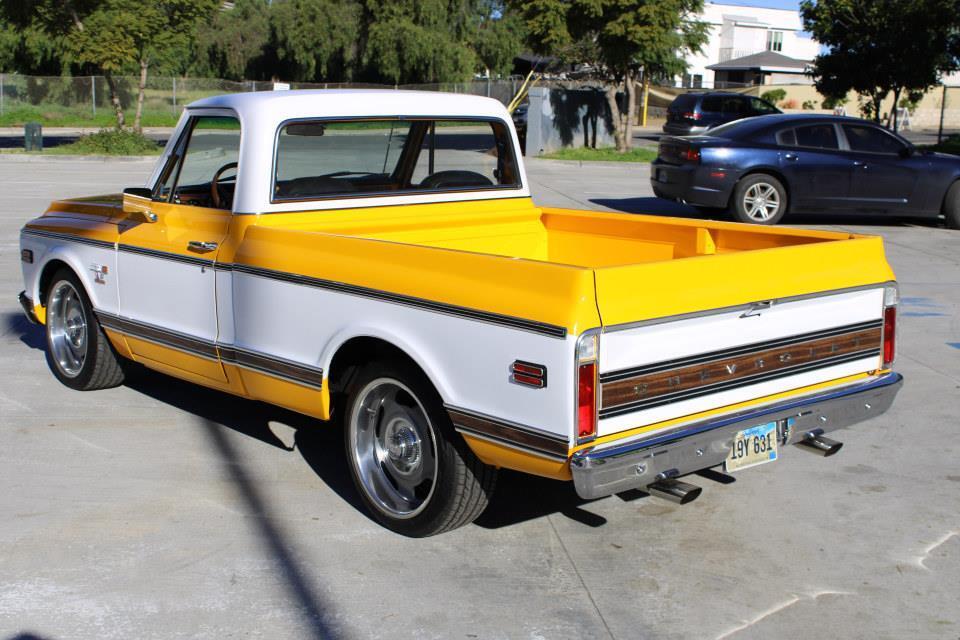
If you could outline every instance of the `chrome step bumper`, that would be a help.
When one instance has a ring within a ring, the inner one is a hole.
[[[728,455],[734,435],[740,430],[775,421],[780,445],[797,444],[811,437],[846,427],[882,414],[890,407],[903,382],[902,375],[891,373],[847,386],[685,425],[672,430],[577,452],[571,459],[571,469],[577,493],[584,499],[596,498],[631,489],[643,488],[662,478],[674,478],[723,464]]]
[[[35,314],[33,301],[27,296],[25,291],[21,291],[18,296],[18,300],[27,319],[33,324],[40,324],[38,319]]]

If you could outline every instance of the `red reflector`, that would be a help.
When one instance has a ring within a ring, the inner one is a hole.
[[[695,148],[689,147],[686,151],[684,155],[685,160],[689,162],[699,162],[701,158],[700,150]]]
[[[883,336],[883,368],[889,368],[893,363],[895,357],[896,321],[896,306],[885,308],[884,313]]]
[[[723,172],[711,172],[709,175],[711,176],[709,177],[721,179],[725,178],[725,173]]]
[[[534,387],[541,388],[545,386],[545,382],[541,377],[529,376],[517,373],[513,373],[513,380],[518,383]]]
[[[545,373],[544,367],[523,363],[519,361],[515,361],[512,366],[512,371],[515,373],[531,376],[542,377]]]
[[[578,372],[578,406],[577,417],[578,439],[582,440],[596,435],[596,406],[595,399],[596,377],[596,362],[579,365]]]

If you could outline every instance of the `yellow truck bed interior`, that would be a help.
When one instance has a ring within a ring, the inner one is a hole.
[[[315,214],[325,219],[310,224],[311,230],[329,233],[525,259],[590,268],[632,265],[708,255],[793,246],[853,238],[850,234],[806,230],[749,228],[729,223],[638,215],[627,218],[619,214],[534,207],[527,199],[517,203],[501,199],[493,209],[488,202],[478,202],[406,207],[403,213],[386,209]]]

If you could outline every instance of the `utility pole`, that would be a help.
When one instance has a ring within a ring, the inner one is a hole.
[[[945,109],[947,97],[947,87],[944,83],[942,93],[941,107],[937,140],[937,144],[941,144],[942,140]]]

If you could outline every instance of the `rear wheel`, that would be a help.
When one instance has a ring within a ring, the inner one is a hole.
[[[787,208],[787,196],[786,191],[779,179],[767,174],[755,174],[746,177],[737,184],[733,195],[732,212],[737,221],[746,223],[770,225],[778,223],[783,217]]]
[[[429,536],[459,527],[476,519],[486,507],[495,485],[496,469],[481,462],[455,431],[435,390],[419,370],[405,362],[381,362],[368,364],[358,373],[349,389],[345,417],[345,444],[352,478],[368,510],[379,523],[401,534],[416,537]]]
[[[953,183],[947,192],[944,202],[943,211],[945,217],[946,225],[952,229],[960,229],[960,180]]]
[[[68,387],[78,390],[92,390],[119,386],[125,378],[119,359],[102,330],[93,312],[92,306],[84,289],[74,273],[66,269],[60,269],[54,276],[46,295],[46,328],[48,365],[58,380]]]

